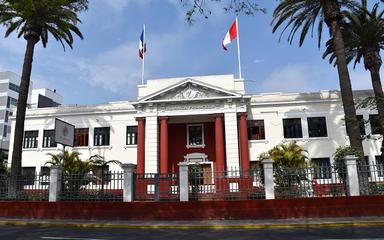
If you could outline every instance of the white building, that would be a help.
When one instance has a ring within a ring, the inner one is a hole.
[[[33,89],[31,94],[31,98],[30,107],[33,108],[55,107],[59,106],[63,104],[63,97],[58,93],[57,93],[56,89],[50,90],[52,89],[45,88],[42,88],[38,89]]]
[[[244,81],[234,79],[233,75],[217,75],[211,76],[149,80],[147,84],[138,86],[138,100],[133,102],[123,101],[97,105],[75,106],[62,106],[55,108],[29,109],[26,114],[24,147],[22,157],[22,166],[38,172],[50,158],[46,153],[56,153],[61,149],[53,143],[53,133],[55,117],[75,125],[75,150],[79,151],[84,159],[96,154],[104,156],[106,160],[118,160],[124,163],[137,163],[137,173],[160,173],[177,172],[179,163],[185,161],[192,164],[198,162],[207,170],[221,171],[235,167],[247,171],[254,162],[258,161],[259,155],[280,143],[294,140],[306,149],[310,157],[321,164],[330,164],[333,160],[333,154],[338,146],[345,146],[349,143],[344,124],[344,114],[339,91],[327,91],[291,94],[275,93],[252,95],[245,95]],[[371,136],[363,142],[365,154],[370,163],[379,163],[381,140],[372,120],[372,124],[362,125],[362,131]],[[375,117],[375,113],[360,108],[357,113],[367,120]],[[368,96],[371,91],[356,91],[356,97]],[[111,167],[118,171],[118,166]]]

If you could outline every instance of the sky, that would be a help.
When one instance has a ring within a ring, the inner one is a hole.
[[[76,38],[73,50],[68,49],[64,52],[60,44],[50,37],[47,48],[43,48],[41,43],[36,47],[31,78],[34,88],[47,88],[56,89],[64,98],[64,104],[95,104],[116,101],[135,101],[137,97],[137,85],[141,83],[141,61],[138,55],[139,38],[144,24],[146,25],[147,51],[145,62],[145,79],[151,79],[222,74],[233,74],[238,78],[237,49],[236,42],[232,42],[228,47],[228,52],[222,49],[221,42],[235,17],[233,13],[225,13],[220,4],[216,3],[208,6],[213,13],[206,19],[197,15],[192,26],[185,21],[186,8],[177,0],[91,0],[88,12],[79,14],[82,22],[79,27],[85,37],[84,41]],[[267,9],[267,14],[257,13],[253,16],[239,16],[239,27],[242,74],[245,81],[247,94],[278,92],[307,92],[339,89],[338,75],[335,68],[322,58],[323,49],[317,49],[317,39],[308,38],[302,47],[298,47],[297,41],[289,46],[285,35],[279,42],[279,33],[273,35],[271,25],[272,13],[277,1],[267,0],[260,0],[260,4]],[[0,71],[12,71],[20,75],[26,43],[24,39],[18,39],[15,33],[7,38],[0,38]],[[370,75],[361,65],[354,69],[350,67],[353,89],[371,89]],[[5,29],[0,26],[0,35],[4,35]],[[327,28],[323,36],[327,37]],[[370,5],[377,1],[370,0]]]

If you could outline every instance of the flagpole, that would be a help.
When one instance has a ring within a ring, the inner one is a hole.
[[[145,57],[146,39],[145,24],[143,24],[143,50],[142,57],[143,55],[142,62],[142,85],[144,85],[144,77]]]
[[[240,42],[238,23],[238,19],[236,15],[236,23],[237,39],[237,43],[238,59],[239,75],[239,79],[242,79],[241,62],[240,59],[241,58],[240,55]]]

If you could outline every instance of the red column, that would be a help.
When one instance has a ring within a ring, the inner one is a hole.
[[[162,117],[158,118],[160,119],[160,174],[166,174],[169,172],[168,165],[168,121],[169,117]]]
[[[241,170],[244,171],[248,171],[250,167],[249,154],[248,138],[247,127],[247,117],[246,113],[241,113],[239,114],[240,120],[240,146],[240,150],[241,166]]]
[[[138,122],[137,141],[137,174],[144,174],[145,170],[145,118],[143,117],[137,117],[136,120]]]
[[[216,165],[216,170],[217,172],[221,172],[225,170],[225,153],[224,140],[223,121],[223,114],[216,114],[214,115],[215,121],[215,145]]]

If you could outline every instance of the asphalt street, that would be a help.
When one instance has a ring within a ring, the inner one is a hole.
[[[175,229],[163,228],[155,229],[99,228],[38,227],[36,226],[0,226],[0,240],[39,240],[43,239],[48,240],[113,240],[117,239],[132,240],[204,240],[209,239],[236,240],[265,239],[272,240],[285,239],[320,239],[324,240],[343,239],[368,239],[373,240],[384,239],[384,227],[346,227],[304,228],[274,229],[180,229]]]

